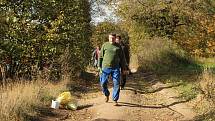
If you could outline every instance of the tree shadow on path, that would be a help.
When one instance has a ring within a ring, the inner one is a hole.
[[[128,90],[133,91],[136,95],[137,93],[142,94],[155,93],[161,91],[165,89],[176,87],[177,87],[183,84],[184,83],[178,82],[179,83],[166,84],[162,83],[158,76],[156,74],[148,72],[138,72],[128,76],[128,80],[127,81],[124,89],[122,90]],[[162,84],[163,85],[159,85],[155,88],[154,89],[153,85],[156,85],[158,82]]]
[[[109,119],[100,118],[92,120],[93,121],[124,121],[126,120],[113,119]]]
[[[123,102],[118,102],[118,105],[116,106],[121,106],[132,107],[147,108],[155,109],[168,108],[175,105],[188,102],[189,100],[190,102],[190,99],[186,99],[188,100],[185,100],[173,102],[167,105],[162,104],[156,105],[143,105],[131,103]]]
[[[145,94],[154,93],[164,90],[162,89],[166,89],[181,86],[179,85],[183,85],[180,83],[178,84],[171,85],[167,86],[159,87],[157,89],[149,90],[144,90],[136,89],[129,87],[129,86],[123,89],[124,90],[129,90],[135,92],[135,94],[139,93],[140,94]]]

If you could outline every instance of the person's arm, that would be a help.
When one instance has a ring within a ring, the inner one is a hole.
[[[120,48],[120,54],[119,52],[120,56],[119,54],[120,58],[120,65],[122,70],[124,70],[126,68],[126,64],[125,55],[121,46],[119,46]]]
[[[129,47],[126,45],[125,45],[123,50],[124,52],[125,59],[126,63],[126,70],[129,70],[130,56],[129,51]]]
[[[125,47],[124,51],[127,64],[129,65],[130,61],[130,50],[129,45],[125,45]]]

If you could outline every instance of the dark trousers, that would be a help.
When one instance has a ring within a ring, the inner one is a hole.
[[[126,76],[128,75],[124,74],[121,74],[120,83],[120,87],[123,88],[125,87],[127,77],[126,79]]]

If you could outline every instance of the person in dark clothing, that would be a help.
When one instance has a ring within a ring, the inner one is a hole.
[[[129,71],[129,67],[130,57],[129,50],[129,46],[123,43],[125,42],[121,41],[121,37],[122,36],[118,35],[116,37],[116,43],[120,44],[121,47],[123,52],[123,57],[125,61],[126,65],[125,67],[127,68],[121,69],[121,70],[122,75],[121,73],[120,85],[121,89],[124,89],[126,83],[127,75]]]

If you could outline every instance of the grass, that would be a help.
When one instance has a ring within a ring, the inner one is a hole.
[[[199,93],[197,87],[196,89],[197,85],[195,84],[189,83],[185,83],[180,86],[175,88],[179,91],[180,95],[179,97],[185,100],[190,100],[196,98],[198,94]]]
[[[215,74],[215,57],[213,58],[203,58],[197,57],[199,58],[195,58],[197,63],[200,65],[204,68],[210,68],[210,70],[213,71],[211,72]]]
[[[171,48],[165,38],[153,38],[149,39],[145,38],[142,45],[137,45],[138,51],[133,54],[137,56],[138,66],[138,70],[142,71],[146,73],[150,72],[156,75],[157,80],[161,81],[164,83],[174,84],[181,83],[183,84],[175,88],[180,94],[179,98],[183,99],[188,100],[192,99],[192,102],[199,99],[196,98],[204,92],[204,99],[200,102],[198,102],[196,108],[198,113],[202,112],[196,120],[200,121],[201,120],[205,121],[208,120],[215,120],[214,112],[215,108],[215,82],[214,84],[215,78],[215,57],[206,58],[198,57],[193,57],[189,56],[182,50],[175,45],[171,45]],[[206,69],[210,69],[210,74],[204,70]],[[199,86],[203,83],[204,86]],[[210,106],[213,105],[213,107]]]
[[[37,81],[35,82],[30,82],[16,83],[8,85],[5,87],[0,89],[1,93],[0,94],[0,117],[1,121],[20,121],[20,120],[24,121],[28,121],[30,116],[31,117],[37,116],[37,113],[36,108],[40,107],[44,107],[48,105],[50,105],[51,100],[55,98],[61,91],[65,89],[63,83],[59,84],[54,84],[56,85],[46,82],[48,83]]]
[[[214,111],[210,111],[204,114],[198,116],[193,120],[196,121],[214,121],[215,120],[215,116],[213,115],[215,115],[215,111],[213,110]]]
[[[215,82],[215,76],[212,70],[210,69],[205,69],[199,77],[199,87],[201,91],[202,99],[203,100],[200,100],[195,108],[197,109],[199,114],[195,119],[194,121],[214,121],[215,119],[215,85],[214,80]]]
[[[200,66],[202,68],[200,72],[196,73],[189,73],[196,69],[191,66],[189,68],[189,66],[185,69],[182,68],[182,72],[180,73],[173,72],[169,73],[166,73],[166,75],[160,75],[160,79],[161,77],[163,79],[165,83],[173,83],[180,82],[183,84],[181,85],[175,88],[180,94],[179,98],[182,99],[187,100],[191,100],[191,99],[197,104],[192,108],[196,109],[196,111],[199,115],[193,120],[198,121],[210,121],[215,120],[215,115],[214,117],[215,111],[215,82],[214,84],[215,78],[214,72],[212,66],[207,66],[207,68],[206,69],[202,63]],[[199,96],[204,98],[200,99],[197,98]]]

